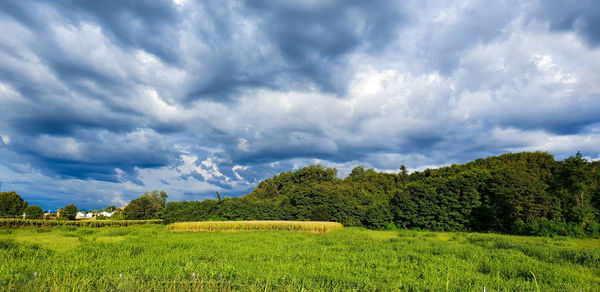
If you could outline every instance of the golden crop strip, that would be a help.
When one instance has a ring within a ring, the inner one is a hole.
[[[167,230],[176,231],[192,231],[196,232],[201,231],[233,231],[256,230],[282,230],[320,233],[324,233],[332,230],[344,228],[341,223],[333,222],[303,221],[204,221],[202,222],[180,222],[171,224],[167,226]]]

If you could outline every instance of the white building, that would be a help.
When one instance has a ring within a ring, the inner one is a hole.
[[[104,215],[102,216],[110,217],[112,216],[114,212],[111,212],[103,211],[98,214],[100,215]]]
[[[76,218],[92,218],[94,217],[94,213],[90,212],[79,211],[78,213],[77,211]]]

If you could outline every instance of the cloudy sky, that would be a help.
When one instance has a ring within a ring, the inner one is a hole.
[[[563,159],[579,151],[592,160],[600,157],[600,0],[516,1],[384,1],[316,0],[292,1],[197,1],[187,0],[143,1],[0,1],[0,190],[15,190],[31,203],[54,209],[72,202],[84,210],[122,204],[148,190],[166,190],[170,200],[198,200],[215,197],[215,191],[232,196],[248,193],[260,180],[278,173],[316,163],[336,168],[343,178],[356,164],[396,172],[402,163],[412,170],[458,163],[509,152],[542,150]]]

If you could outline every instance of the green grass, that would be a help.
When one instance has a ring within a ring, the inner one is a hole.
[[[373,231],[355,228],[345,228],[322,234],[280,231],[226,232],[172,232],[160,225],[141,225],[124,227],[81,228],[69,227],[0,229],[0,290],[261,290],[356,290],[451,291],[483,291],[484,285],[487,291],[537,291],[536,280],[540,291],[593,291],[600,287],[600,239],[549,238],[467,233],[443,233],[408,231]]]
[[[0,228],[9,228],[30,227],[28,226],[39,227],[64,226],[85,227],[95,227],[118,226],[125,226],[145,224],[161,224],[163,220],[97,220],[89,219],[67,220],[52,220],[30,219],[0,219]]]

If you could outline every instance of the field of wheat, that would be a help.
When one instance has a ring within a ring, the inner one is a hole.
[[[263,230],[278,230],[295,231],[319,233],[323,233],[343,228],[342,224],[335,222],[301,221],[204,221],[202,222],[180,222],[171,224],[167,226],[167,230],[176,231],[191,231],[195,232],[204,231],[240,231]]]

